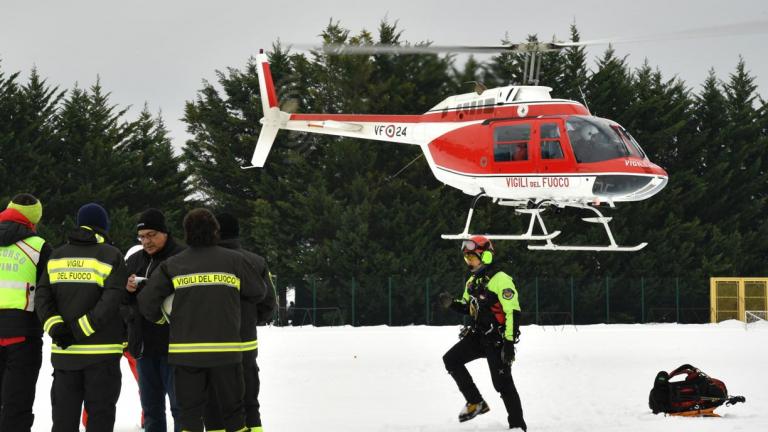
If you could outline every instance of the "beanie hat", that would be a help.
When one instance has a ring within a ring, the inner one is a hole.
[[[101,205],[94,203],[89,203],[84,205],[78,210],[77,217],[77,226],[87,226],[100,228],[105,231],[109,231],[110,221],[107,212]]]
[[[16,210],[29,220],[29,222],[35,225],[39,222],[42,216],[42,206],[39,200],[30,194],[18,194],[8,204],[7,208]]]
[[[239,237],[239,224],[238,219],[231,214],[226,212],[224,213],[219,213],[216,217],[219,223],[220,227],[219,233],[221,239],[231,239]]]
[[[140,216],[136,227],[137,231],[142,230],[154,230],[168,234],[168,230],[164,214],[160,210],[153,208],[149,208],[143,212]]]

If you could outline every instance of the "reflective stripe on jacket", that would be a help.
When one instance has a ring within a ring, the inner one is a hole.
[[[54,250],[47,265],[47,271],[43,276],[36,291],[36,308],[45,332],[50,333],[56,326],[67,326],[71,331],[77,342],[65,349],[52,345],[52,361],[54,369],[76,370],[104,360],[109,357],[121,355],[125,341],[125,330],[119,307],[126,295],[127,274],[121,252],[109,243],[105,234],[88,227],[78,227],[69,234],[68,243]]]
[[[152,323],[163,319],[161,305],[168,296],[174,295],[169,319],[170,323],[169,363],[197,367],[210,367],[241,362],[241,353],[246,346],[250,347],[255,341],[245,344],[241,338],[241,296],[259,301],[264,298],[266,289],[255,268],[240,253],[217,246],[191,247],[161,263],[137,298],[141,314]]]

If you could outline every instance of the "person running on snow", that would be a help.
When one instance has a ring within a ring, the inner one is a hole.
[[[520,307],[517,290],[511,277],[494,267],[494,247],[488,238],[478,235],[462,242],[463,257],[471,272],[461,298],[455,300],[449,293],[443,292],[439,296],[442,307],[472,316],[472,324],[461,332],[461,339],[442,357],[446,368],[456,382],[467,403],[459,415],[459,421],[464,422],[489,411],[489,407],[482,397],[465,365],[474,360],[485,357],[487,361],[495,390],[499,392],[507,410],[509,428],[527,430],[523,415],[520,399],[511,374],[511,365],[515,358],[515,344],[519,338]]]

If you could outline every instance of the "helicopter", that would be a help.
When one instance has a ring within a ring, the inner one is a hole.
[[[471,238],[470,225],[477,202],[484,197],[499,205],[512,207],[515,213],[529,216],[527,231],[516,234],[482,234],[493,240],[514,240],[544,243],[527,245],[529,250],[574,251],[637,251],[647,246],[646,242],[630,246],[618,245],[609,224],[612,218],[604,215],[597,206],[604,204],[614,208],[616,203],[645,200],[659,193],[669,181],[668,173],[650,160],[640,145],[626,129],[612,120],[593,116],[585,105],[576,101],[552,98],[550,87],[538,85],[537,58],[541,53],[590,43],[586,42],[529,42],[498,47],[368,46],[325,46],[328,51],[358,54],[400,52],[406,47],[409,53],[513,51],[527,55],[524,80],[535,85],[511,85],[489,89],[477,84],[475,91],[448,97],[421,115],[289,113],[280,109],[267,55],[261,49],[256,57],[263,113],[261,130],[249,168],[263,167],[279,130],[286,130],[382,141],[420,146],[434,178],[473,197],[463,231],[457,234],[444,234],[441,238],[462,240]],[[591,212],[595,216],[582,218],[583,222],[603,225],[608,241],[605,245],[561,245],[553,241],[562,231],[548,231],[542,213],[551,208],[575,208]]]

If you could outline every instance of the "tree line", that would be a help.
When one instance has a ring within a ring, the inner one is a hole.
[[[440,291],[460,292],[465,270],[456,242],[442,240],[439,234],[460,232],[472,198],[435,180],[417,147],[281,131],[263,170],[240,170],[249,161],[260,130],[261,107],[256,62],[252,58],[243,66],[218,71],[216,83],[205,82],[186,104],[184,120],[192,137],[176,155],[161,117],[143,110],[136,120],[126,120],[126,108],[114,106],[99,82],[87,89],[63,90],[46,82],[35,69],[26,81],[0,67],[0,197],[5,201],[21,190],[40,196],[45,209],[41,235],[59,244],[81,203],[98,200],[111,212],[114,242],[123,249],[134,243],[136,214],[151,205],[166,210],[176,234],[185,211],[198,205],[227,210],[240,218],[243,243],[267,257],[281,287],[297,287],[297,306],[340,307],[348,317],[353,300],[357,324],[387,323],[389,304],[397,310],[396,324],[415,323]],[[607,209],[619,244],[650,243],[637,253],[531,252],[522,243],[498,242],[499,261],[518,281],[523,307],[531,310],[533,280],[635,280],[639,278],[685,279],[680,297],[708,306],[708,277],[766,275],[768,164],[768,110],[743,59],[723,82],[711,70],[705,82],[694,89],[677,77],[666,77],[648,62],[634,69],[610,47],[591,65],[582,47],[545,54],[542,64],[542,84],[552,87],[554,97],[586,101],[592,114],[618,121],[636,137],[651,159],[670,173],[669,186],[654,198]],[[268,56],[283,109],[301,112],[411,114],[424,112],[449,95],[471,91],[466,81],[482,81],[489,87],[520,83],[524,59],[519,55],[504,53],[482,62],[472,58],[459,66],[452,55],[330,55],[323,52],[302,53],[276,43]],[[376,34],[364,30],[355,34],[333,21],[321,33],[323,44],[408,44],[396,24],[381,22]],[[515,233],[524,231],[528,222],[507,208],[481,201],[472,224],[477,232]],[[578,211],[565,210],[548,218],[548,227],[564,230],[562,243],[605,243],[604,231],[585,226]],[[580,298],[603,302],[602,284],[577,283]],[[614,286],[611,308],[631,307],[636,298],[621,299],[621,286]],[[597,321],[603,312],[584,307],[583,322]],[[579,40],[579,31],[572,25],[570,39]],[[391,277],[398,287],[390,297]]]

